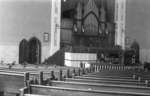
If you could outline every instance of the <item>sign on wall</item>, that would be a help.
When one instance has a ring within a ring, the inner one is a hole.
[[[49,42],[49,33],[45,32],[44,31],[44,35],[43,38],[44,42]]]

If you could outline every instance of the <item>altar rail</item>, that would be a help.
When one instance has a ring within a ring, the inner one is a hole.
[[[142,66],[126,66],[122,65],[108,64],[109,65],[105,64],[107,65],[95,64],[90,64],[90,69],[96,72],[96,71],[105,70],[133,70],[131,69],[136,70],[142,70],[145,68]],[[86,64],[85,65],[84,63],[79,65],[83,68],[85,68]]]

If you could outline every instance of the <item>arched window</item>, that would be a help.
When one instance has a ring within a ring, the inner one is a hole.
[[[33,64],[37,64],[41,63],[41,44],[40,40],[35,37],[32,37],[29,41],[28,46],[29,44],[29,50],[28,54],[29,52],[28,57],[28,63]]]
[[[25,39],[21,40],[21,41],[19,45],[19,63],[22,64],[25,62],[27,62],[28,56],[28,41]]]
[[[137,41],[135,39],[130,48],[134,50],[135,53],[136,63],[139,63],[139,52],[140,54],[139,50],[140,52],[140,47]]]

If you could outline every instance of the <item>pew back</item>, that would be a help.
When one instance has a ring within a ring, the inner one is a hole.
[[[149,93],[145,93],[129,92],[125,92],[113,91],[97,90],[90,90],[71,88],[60,87],[48,86],[35,85],[31,85],[30,88],[31,93],[29,94],[36,94],[40,95],[44,96],[42,95],[57,96],[149,96]],[[24,94],[21,96],[25,96]],[[28,94],[27,92],[26,94]]]
[[[11,96],[15,95],[19,93],[19,89],[25,86],[26,86],[27,82],[29,79],[29,74],[27,73],[16,73],[4,72],[0,72],[0,91],[3,92],[4,92],[4,96],[7,96],[9,93],[10,95]]]

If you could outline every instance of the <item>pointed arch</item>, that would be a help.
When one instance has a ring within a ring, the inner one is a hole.
[[[19,48],[19,63],[22,64],[25,62],[27,62],[28,56],[28,41],[25,39],[24,39],[20,41]]]
[[[28,63],[33,64],[40,64],[41,62],[41,43],[39,39],[35,37],[32,37],[29,41],[28,46],[29,44],[29,50],[28,54],[29,52],[28,57]]]
[[[130,48],[134,50],[135,54],[135,57],[136,63],[139,63],[140,53],[140,47],[139,43],[135,40],[134,41],[131,45]]]
[[[85,30],[86,33],[84,34],[91,35],[98,35],[99,22],[98,18],[94,12],[92,11],[90,11],[83,19],[83,23]]]

